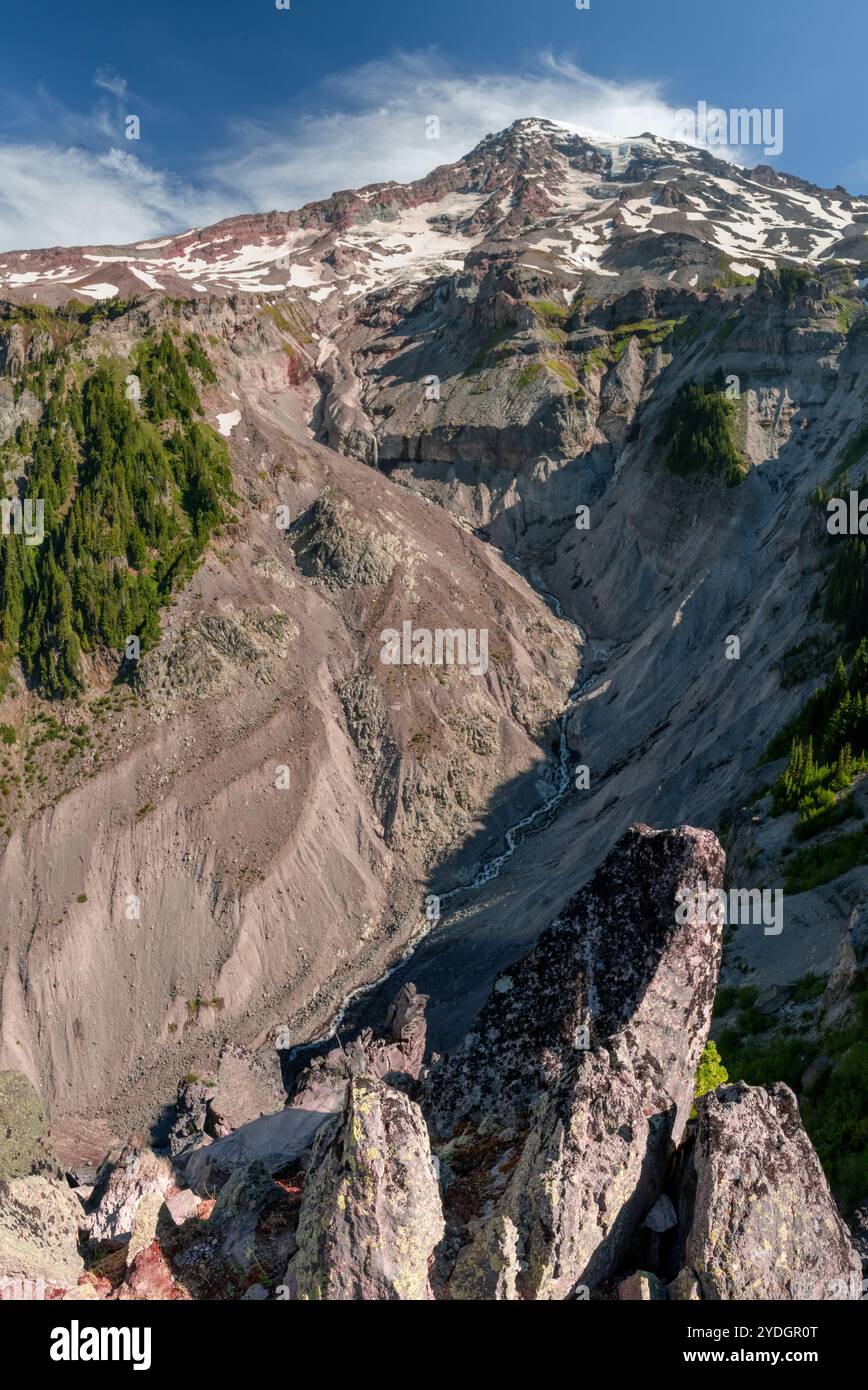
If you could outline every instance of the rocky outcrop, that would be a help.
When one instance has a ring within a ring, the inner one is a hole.
[[[83,1215],[81,1203],[63,1182],[43,1176],[31,1176],[6,1180],[0,1177],[0,1298],[4,1298],[4,1291],[19,1285],[27,1290],[16,1297],[41,1298],[75,1286],[84,1267],[79,1251],[79,1230]]]
[[[232,1173],[257,1159],[272,1173],[301,1162],[308,1152],[321,1125],[343,1108],[351,1077],[370,1076],[404,1089],[418,1077],[424,1053],[426,1032],[425,1015],[426,997],[418,994],[412,984],[401,989],[389,1009],[384,1037],[377,1037],[367,1028],[345,1046],[340,1044],[312,1061],[299,1077],[289,1104],[281,1111],[239,1124],[237,1129],[204,1148],[198,1147],[207,1137],[187,1146],[196,1148],[185,1166],[185,1182],[200,1193],[219,1189]],[[207,1110],[220,1117],[221,1092],[219,1076],[215,1100],[208,1102]],[[225,1072],[226,1084],[239,1065],[239,1054],[233,1051],[231,1065]],[[236,1109],[236,1119],[243,1115],[243,1109]]]
[[[429,1295],[429,1265],[444,1228],[438,1184],[425,1124],[419,1107],[401,1093],[370,1077],[353,1077],[343,1114],[319,1133],[310,1162],[297,1231],[298,1251],[290,1262],[285,1278],[292,1297],[303,1300],[425,1300]]]
[[[515,1273],[498,1284],[500,1298],[566,1298],[580,1285],[595,1289],[615,1271],[639,1222],[662,1191],[670,1150],[682,1137],[693,1098],[695,1073],[708,1028],[720,953],[720,931],[699,916],[691,898],[698,883],[721,884],[724,858],[714,835],[690,829],[658,833],[640,825],[624,836],[586,890],[567,906],[531,953],[498,981],[473,1033],[457,1055],[432,1069],[424,1088],[431,1130],[446,1144],[447,1163],[458,1162],[458,1177],[445,1196],[457,1253],[455,1297],[491,1279],[493,1223],[502,1249],[504,1231],[513,1232],[513,1248],[501,1257]]]
[[[215,1085],[208,1091],[207,1101],[209,1132],[219,1138],[264,1115],[274,1112],[286,1099],[281,1079],[277,1052],[258,1053],[228,1042],[222,1049]]]
[[[84,1266],[79,1251],[79,1228],[83,1221],[82,1204],[61,1178],[59,1164],[51,1149],[42,1105],[30,1081],[18,1072],[0,1073],[0,1299],[57,1297],[76,1284]]]
[[[94,1193],[93,1206],[89,1218],[90,1235],[94,1241],[115,1240],[128,1236],[132,1233],[139,1205],[148,1197],[157,1196],[162,1200],[173,1183],[174,1176],[172,1166],[168,1159],[147,1148],[131,1143],[114,1162],[108,1163]]]
[[[694,1160],[696,1183],[693,1215],[686,1241],[684,1276],[697,1279],[703,1298],[715,1300],[849,1300],[861,1298],[861,1263],[840,1218],[818,1159],[802,1125],[795,1096],[782,1082],[767,1089],[740,1084],[719,1087],[700,1100]]]
[[[5,1071],[0,1074],[0,1178],[7,1180],[33,1175],[59,1176],[60,1167],[50,1145],[48,1127],[41,1100],[30,1080],[19,1072]]]

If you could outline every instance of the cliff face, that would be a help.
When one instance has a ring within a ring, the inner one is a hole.
[[[734,1299],[855,1299],[861,1296],[861,1269],[788,1089],[724,1085],[700,1099],[698,1119],[690,1120],[697,1064],[707,1035],[720,951],[720,926],[680,907],[703,882],[713,889],[723,880],[723,852],[710,832],[636,827],[615,847],[586,890],[568,902],[531,952],[498,979],[475,1027],[458,1051],[418,1072],[424,1048],[424,1000],[405,991],[392,1013],[388,1040],[365,1034],[347,1051],[337,1047],[303,1074],[289,1107],[213,1141],[191,1126],[174,1163],[134,1146],[108,1161],[92,1186],[73,1193],[45,1173],[46,1153],[36,1100],[29,1135],[7,1159],[13,1184],[0,1233],[0,1273],[7,1279],[41,1277],[49,1254],[53,1285],[70,1297],[234,1297],[303,1300],[552,1300],[623,1297]],[[61,1200],[79,1213],[88,1268],[79,1275],[74,1248],[65,1249],[51,1212]],[[3,1121],[33,1093],[26,1082],[9,1074],[0,1092]],[[32,1247],[39,1223],[53,1224],[52,1244],[37,1265]],[[32,1204],[27,1242],[10,1219],[25,1198]],[[229,1055],[237,1100],[245,1062],[238,1051]],[[190,1183],[218,1196],[201,1203]]]

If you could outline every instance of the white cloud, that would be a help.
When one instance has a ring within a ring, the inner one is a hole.
[[[483,136],[528,115],[546,118],[581,130],[623,137],[649,131],[665,136],[676,136],[675,110],[665,99],[660,82],[620,83],[596,77],[549,54],[522,73],[454,74],[435,53],[397,55],[330,77],[312,92],[310,115],[280,116],[269,124],[244,122],[233,125],[223,148],[203,164],[197,182],[186,183],[169,172],[154,169],[121,148],[97,153],[87,150],[98,113],[64,113],[66,130],[79,148],[64,149],[55,141],[0,145],[0,249],[138,241],[241,212],[293,208],[345,188],[392,179],[406,182],[467,153]],[[118,100],[129,96],[125,79],[102,69],[94,82]],[[440,140],[426,139],[426,121],[433,114],[440,119]]]
[[[220,195],[194,190],[170,174],[148,168],[130,154],[114,149],[103,155],[46,145],[0,145],[0,248],[9,249],[107,243],[124,244],[195,225],[215,221],[233,211]]]
[[[596,77],[550,55],[543,57],[531,72],[457,76],[446,70],[435,55],[405,55],[368,64],[331,79],[318,92],[318,112],[299,119],[291,130],[246,123],[235,128],[235,150],[212,166],[211,177],[244,194],[247,205],[261,209],[296,206],[338,190],[388,179],[405,181],[425,175],[435,164],[452,162],[468,152],[481,138],[521,117],[536,116],[581,129],[620,137],[650,131],[665,136],[675,136],[675,109],[664,100],[659,82],[618,83]],[[426,139],[426,118],[433,114],[440,119],[440,140]]]

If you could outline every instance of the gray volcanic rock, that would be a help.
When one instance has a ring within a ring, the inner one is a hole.
[[[285,1092],[281,1082],[280,1067],[276,1052],[255,1052],[228,1042],[221,1053],[215,1087],[208,1092],[207,1099],[209,1116],[213,1127],[208,1130],[217,1136],[228,1134],[265,1114],[274,1112],[285,1101]]]
[[[304,1300],[385,1299],[419,1301],[429,1297],[428,1266],[444,1228],[438,1183],[421,1110],[403,1094],[372,1078],[358,1076],[351,1081],[344,1114],[319,1133],[312,1156],[297,1229],[298,1251],[289,1264],[286,1279],[294,1297]]]
[[[148,1148],[130,1144],[110,1167],[106,1181],[98,1183],[95,1206],[89,1217],[90,1232],[93,1240],[113,1240],[132,1234],[138,1209],[144,1199],[156,1195],[163,1199],[173,1182],[173,1169],[168,1159],[158,1155]]]
[[[168,1146],[172,1158],[176,1158],[207,1142],[209,1137],[205,1134],[205,1126],[207,1118],[207,1093],[204,1084],[198,1081],[183,1081],[179,1084],[176,1105],[176,1114],[168,1136]]]
[[[660,833],[641,826],[630,831],[614,849],[587,889],[569,904],[527,957],[498,981],[476,1029],[458,1055],[431,1069],[424,1088],[432,1130],[449,1141],[450,1162],[458,1159],[461,1176],[446,1198],[465,1227],[452,1296],[497,1283],[497,1297],[563,1299],[579,1285],[595,1288],[614,1272],[640,1219],[660,1194],[671,1144],[680,1140],[692,1104],[695,1072],[708,1029],[720,954],[720,930],[699,919],[691,902],[681,911],[682,898],[701,881],[717,887],[722,881],[723,854],[713,834],[688,828]],[[492,1220],[499,1238],[509,1228],[515,1233],[514,1248],[494,1257]],[[515,1274],[492,1279],[495,1266]]]
[[[689,913],[685,922],[677,921],[679,892],[690,893],[702,880],[712,889],[722,884],[724,855],[713,833],[686,827],[673,831],[656,831],[637,825],[620,840],[586,889],[570,901],[526,957],[497,980],[490,999],[461,1050],[432,1070],[426,1084],[426,1109],[433,1132],[448,1138],[462,1118],[520,1124],[535,1098],[580,1064],[587,1051],[609,1049],[618,1062],[631,1065],[654,1110],[672,1113],[674,1139],[679,1140],[692,1105],[694,1072],[707,1034],[719,962],[720,930]]]
[[[684,1276],[695,1275],[705,1299],[791,1300],[851,1300],[861,1298],[861,1263],[838,1214],[816,1154],[802,1126],[795,1095],[781,1082],[767,1089],[740,1084],[720,1086],[700,1100],[695,1156],[696,1190],[693,1218],[687,1238]]]

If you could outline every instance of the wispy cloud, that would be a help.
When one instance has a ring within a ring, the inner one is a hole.
[[[165,231],[212,222],[235,210],[219,194],[192,188],[169,173],[149,168],[127,152],[115,149],[101,155],[57,146],[0,145],[0,249],[92,244],[122,244],[160,235]]]
[[[585,131],[621,137],[648,132],[675,137],[675,112],[658,81],[620,83],[596,77],[553,55],[544,55],[521,73],[456,74],[434,52],[400,54],[332,76],[309,94],[308,106],[289,117],[284,109],[271,123],[238,121],[231,125],[222,146],[203,162],[196,178],[186,182],[138,157],[133,145],[121,147],[122,116],[131,98],[125,78],[109,69],[98,70],[93,82],[105,96],[87,113],[68,112],[42,93],[42,113],[50,109],[54,136],[0,145],[0,249],[140,240],[244,211],[296,207],[341,189],[383,180],[410,180],[465,154],[484,136],[528,115],[542,117]],[[427,138],[429,116],[439,118],[439,140]]]
[[[675,135],[675,110],[663,97],[661,84],[653,82],[623,84],[600,79],[552,55],[544,55],[528,72],[456,76],[433,53],[401,55],[365,65],[329,79],[316,94],[317,110],[298,118],[293,129],[246,123],[235,126],[230,153],[212,161],[209,177],[244,195],[247,204],[259,208],[292,207],[340,189],[388,179],[404,181],[422,176],[436,164],[457,160],[489,132],[497,131],[520,117],[537,116],[582,129],[618,137],[646,132]],[[439,140],[427,138],[427,117],[439,117]]]

